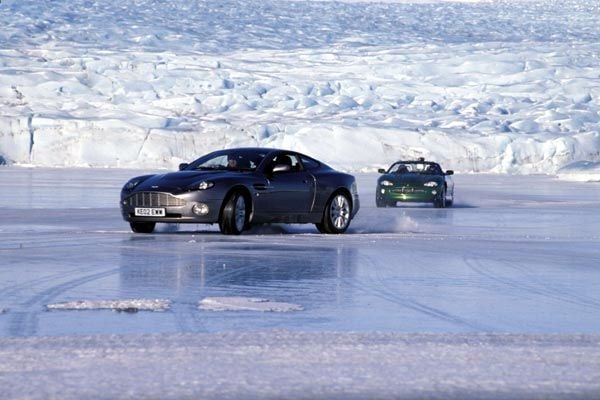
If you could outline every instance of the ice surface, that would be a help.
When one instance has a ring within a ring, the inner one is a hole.
[[[55,397],[63,400],[105,398],[117,400],[154,398],[167,399],[197,398],[206,399],[398,399],[479,400],[504,399],[587,400],[596,398],[600,390],[600,337],[596,335],[474,334],[440,335],[436,334],[295,332],[281,330],[268,332],[228,332],[208,334],[172,334],[133,336],[90,336],[30,338],[0,338],[0,383],[5,399],[44,399]]]
[[[51,9],[31,0],[6,0],[0,7],[0,106],[0,162],[11,164],[46,166],[98,166],[146,168],[172,167],[215,149],[236,146],[283,147],[301,151],[347,171],[372,171],[400,158],[427,157],[459,172],[554,173],[571,164],[569,172],[558,176],[575,179],[577,162],[600,163],[600,90],[596,56],[600,51],[600,10],[597,2],[564,1],[474,2],[388,2],[366,3],[267,1],[178,1],[128,0],[114,4],[83,1],[53,1]],[[586,169],[582,179],[598,180],[598,170]]]
[[[269,225],[234,238],[221,235],[216,228],[199,225],[168,225],[151,235],[132,234],[118,211],[118,194],[122,183],[139,170],[0,167],[0,310],[0,386],[3,399],[138,399],[142,398],[263,399],[399,399],[590,399],[600,392],[600,297],[597,289],[600,284],[600,186],[596,183],[567,182],[546,176],[454,175],[457,195],[454,208],[438,209],[426,205],[383,209],[374,208],[375,174],[358,174],[358,188],[363,204],[346,235],[320,235],[312,225]],[[197,307],[206,298],[264,308],[274,301],[303,307],[292,312],[217,312]],[[170,306],[163,312],[106,312],[101,306],[127,311],[140,306],[134,298]],[[87,309],[49,311],[46,305],[87,305]],[[256,303],[250,299],[272,299]]]
[[[456,196],[453,208],[441,209],[419,204],[383,209],[374,207],[376,174],[357,174],[361,208],[346,235],[321,235],[313,225],[268,225],[254,228],[238,237],[221,236],[216,226],[159,224],[155,235],[133,235],[117,209],[120,185],[139,170],[22,168],[0,167],[0,209],[0,310],[0,336],[39,336],[131,334],[287,329],[308,331],[473,333],[482,332],[593,334],[600,332],[600,298],[597,288],[600,283],[600,183],[561,181],[545,175],[455,174]],[[99,308],[141,310],[144,303],[151,309],[169,306],[164,312],[115,313]],[[47,305],[83,309],[49,311]],[[224,312],[241,307],[255,311]],[[272,309],[294,312],[263,312]]]

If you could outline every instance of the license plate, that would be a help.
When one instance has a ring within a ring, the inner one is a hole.
[[[137,216],[148,216],[159,217],[163,217],[167,214],[166,213],[164,208],[135,208],[134,212],[136,217]]]

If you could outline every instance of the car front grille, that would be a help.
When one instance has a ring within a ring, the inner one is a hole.
[[[185,200],[178,198],[168,193],[154,192],[137,192],[125,199],[125,204],[129,206],[138,207],[172,207],[183,206],[186,204]]]
[[[391,191],[394,193],[401,193],[399,194],[406,193],[424,193],[427,191],[426,190],[414,188],[412,187],[401,187],[397,188],[393,188]]]

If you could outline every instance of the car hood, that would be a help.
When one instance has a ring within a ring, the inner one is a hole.
[[[392,182],[397,185],[420,186],[427,182],[434,181],[439,183],[441,179],[439,176],[433,175],[423,175],[411,173],[407,174],[387,174],[380,177],[379,181],[384,180],[388,180]]]
[[[184,190],[190,186],[205,180],[215,180],[227,177],[236,176],[243,174],[242,172],[230,171],[179,171],[155,175],[145,180],[136,187],[136,191],[166,191],[168,192]]]

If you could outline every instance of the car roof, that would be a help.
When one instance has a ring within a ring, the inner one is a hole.
[[[296,151],[276,148],[262,147],[234,147],[232,148],[227,148],[214,151],[217,152],[242,151],[250,151],[265,152],[268,154],[274,152],[281,152],[294,153],[301,154]]]
[[[403,160],[401,161],[397,161],[393,163],[396,164],[400,163],[405,164],[415,164],[419,163],[424,164],[439,164],[437,163],[432,161],[418,160]]]

